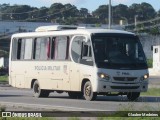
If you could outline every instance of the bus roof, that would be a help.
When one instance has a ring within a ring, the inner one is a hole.
[[[107,29],[98,29],[100,28],[94,29],[89,29],[79,28],[81,29],[67,30],[55,31],[35,32],[19,33],[12,35],[12,37],[27,37],[40,36],[38,37],[45,36],[51,36],[66,35],[89,35],[97,33],[110,33],[125,34],[129,34],[134,35],[134,33],[129,32],[121,30]]]

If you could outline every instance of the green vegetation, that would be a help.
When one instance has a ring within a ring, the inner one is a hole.
[[[0,82],[7,82],[8,80],[8,76],[6,75],[4,76],[0,76]]]
[[[1,50],[0,51],[0,57],[4,57],[9,56],[9,53],[7,51]]]
[[[70,24],[74,25],[81,24],[95,24],[96,26],[100,24],[104,24],[108,23],[108,5],[101,5],[93,11],[91,12],[86,8],[82,8],[78,9],[75,5],[69,4],[54,3],[49,7],[40,7],[42,8],[33,7],[26,5],[16,5],[4,4],[0,4],[0,8],[1,18],[3,20],[17,21],[42,22],[49,22],[69,25]],[[125,30],[133,31],[141,33],[142,32],[148,33],[154,35],[159,35],[160,33],[160,32],[159,28],[155,25],[160,23],[160,19],[155,19],[153,20],[153,18],[160,17],[160,10],[156,11],[151,4],[144,2],[140,3],[142,4],[133,3],[133,4],[129,6],[122,4],[112,6],[112,14],[113,12],[112,19],[113,17],[112,22],[114,24],[119,24],[119,20],[123,20],[125,24],[130,24],[125,27]],[[135,20],[135,16],[137,16],[137,21],[139,22],[136,27],[136,29],[135,30],[135,25],[133,24]],[[19,32],[25,32],[25,29],[19,28]],[[141,21],[148,21],[147,23]],[[149,27],[147,26],[151,26],[151,28]]]
[[[160,94],[160,88],[149,88],[147,92],[144,92],[140,94],[143,96],[158,96],[159,98]]]
[[[153,59],[147,59],[147,63],[149,68],[152,68],[153,66]]]
[[[0,11],[2,14],[1,16],[2,20],[6,20],[31,21],[37,21],[41,22],[42,21],[49,22],[51,21],[56,23],[65,24],[75,24],[79,23],[88,24],[88,23],[93,24],[101,24],[105,23],[106,24],[108,20],[108,5],[101,5],[92,12],[90,13],[88,9],[87,8],[83,8],[77,9],[76,5],[69,4],[53,3],[49,8],[45,7],[37,8],[38,7],[33,7],[26,5],[16,5],[4,4],[0,4]],[[131,23],[129,24],[134,23],[134,16],[138,14],[138,20],[140,21],[144,21],[150,19],[152,19],[158,16],[160,16],[160,9],[157,13],[156,11],[153,7],[153,6],[148,3],[144,2],[140,3],[142,4],[133,3],[133,4],[129,6],[122,4],[112,6],[113,18],[113,23],[118,25],[120,20],[126,20],[124,21]]]

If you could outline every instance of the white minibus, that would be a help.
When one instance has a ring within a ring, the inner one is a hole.
[[[36,29],[35,32],[24,33],[20,33],[12,35],[11,42],[10,50],[9,67],[9,84],[14,87],[21,88],[28,88],[33,89],[34,95],[36,97],[48,97],[50,92],[56,91],[57,93],[67,92],[70,98],[80,98],[84,97],[85,99],[90,101],[96,99],[97,95],[126,95],[128,99],[132,101],[137,99],[140,95],[141,92],[146,92],[148,88],[149,76],[148,69],[144,52],[142,46],[138,37],[133,33],[128,32],[119,30],[105,29],[99,29],[97,28],[93,29],[81,28],[74,26],[43,26]]]

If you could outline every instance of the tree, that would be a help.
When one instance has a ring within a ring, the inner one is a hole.
[[[100,7],[94,11],[93,10],[93,14],[96,18],[97,17],[101,19],[104,19],[108,17],[108,5],[100,5],[102,6],[98,6]]]
[[[71,4],[69,4],[53,3],[49,8],[45,7],[38,8],[36,7],[31,7],[27,5],[16,5],[10,6],[10,4],[0,4],[0,13],[4,13],[0,15],[0,19],[5,20],[25,20],[44,21],[50,21],[50,20],[62,23],[69,23],[71,24],[72,22],[77,23],[94,23],[92,24],[98,23],[102,24],[103,23],[107,24],[106,23],[108,19],[108,5],[101,5],[94,11],[92,13],[93,16],[90,15],[88,9],[84,8],[79,9],[78,11],[77,7]],[[127,19],[129,23],[134,23],[135,14],[136,15],[138,15],[137,21],[143,21],[151,19],[155,17],[156,16],[160,16],[160,10],[156,13],[154,8],[149,4],[145,2],[144,2],[140,4],[135,3],[128,7],[128,6],[121,4],[114,6],[112,6],[112,14],[113,22],[118,24],[120,19]]]
[[[11,5],[9,4],[3,4],[1,5],[0,3],[0,11],[2,11],[9,7]]]
[[[40,19],[44,21],[48,21],[49,18],[47,16],[47,12],[50,10],[46,7],[40,7],[42,8],[37,9],[39,8],[33,8],[32,7],[33,11],[29,13],[29,19],[33,20],[37,20],[38,19],[39,20]]]
[[[89,13],[88,9],[84,8],[81,8],[79,12],[80,12],[80,16],[83,17],[88,18],[86,17],[90,14]]]
[[[54,18],[54,19],[58,18],[62,18],[63,16],[61,13],[61,11],[65,9],[64,5],[60,3],[54,3],[54,5],[53,3],[49,9],[48,14],[49,14],[51,19]]]
[[[141,13],[141,9],[140,4],[137,4],[136,3],[132,4],[130,7],[129,5],[128,11],[129,15],[128,13],[128,22],[129,20],[131,24],[132,23],[134,22],[135,15],[138,15],[140,18]]]
[[[66,4],[64,5],[60,3],[54,3],[56,4],[52,4],[48,12],[48,13],[50,16],[53,22],[54,21],[61,23],[64,22],[62,23],[66,23],[69,18],[77,17],[79,17],[79,11],[76,6],[70,4]],[[74,21],[76,21],[75,19],[77,18],[75,18]]]
[[[135,4],[135,3],[130,6],[128,10],[129,10],[129,17],[130,21],[134,22],[132,21],[134,21],[134,16],[137,15],[138,15],[138,20],[142,21],[147,20],[154,18],[156,14],[155,9],[149,4],[144,2],[140,4]]]
[[[113,12],[113,19],[115,23],[116,21],[119,22],[119,20],[124,19],[128,19],[128,6],[121,4],[118,5],[113,7],[112,11],[113,10],[112,14]]]
[[[106,19],[108,18],[108,5],[103,5],[99,6],[99,8],[92,12],[93,16],[99,19],[100,21],[100,23],[106,23]]]
[[[156,13],[155,9],[149,4],[145,2],[144,2],[140,4],[142,5],[141,6],[143,18],[144,20],[151,19],[155,17]]]
[[[76,6],[69,4],[65,4],[64,7],[65,5],[65,10],[63,12],[65,18],[72,17],[79,17],[79,11]]]
[[[5,57],[9,55],[10,54],[6,51],[0,49],[0,57]]]
[[[160,17],[160,8],[157,13],[157,16]]]
[[[11,11],[12,13],[10,17],[12,18],[10,19],[23,20],[24,20],[28,18],[28,12],[33,10],[30,6],[26,5],[15,5],[11,7]]]

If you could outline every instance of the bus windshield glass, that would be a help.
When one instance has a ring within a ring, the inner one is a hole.
[[[95,59],[95,62],[98,68],[118,69],[147,69],[147,66],[145,56],[143,51],[142,46],[137,36],[133,35],[125,34],[102,34],[102,33],[100,34],[96,33],[98,34],[93,34],[92,37],[93,50]]]

